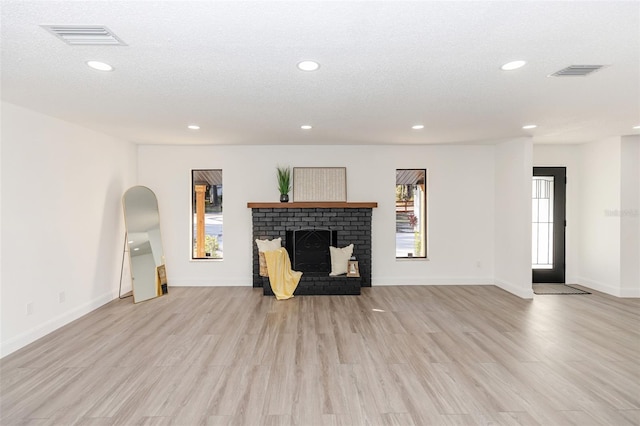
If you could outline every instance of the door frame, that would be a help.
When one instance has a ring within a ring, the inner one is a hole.
[[[566,177],[566,167],[533,167],[533,176],[554,176],[554,209],[553,220],[554,225],[553,234],[553,263],[554,267],[551,269],[532,269],[532,283],[565,283],[566,277],[566,187],[567,180]]]

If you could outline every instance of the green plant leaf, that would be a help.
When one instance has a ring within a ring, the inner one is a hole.
[[[291,171],[289,167],[283,167],[277,166],[277,177],[278,187],[280,194],[288,194],[291,189]]]

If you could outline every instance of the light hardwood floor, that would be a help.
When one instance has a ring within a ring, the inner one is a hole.
[[[170,295],[133,306],[131,299],[116,300],[1,360],[1,425],[170,425],[378,425],[538,425],[640,425],[640,299],[618,299],[607,295],[539,296],[526,301],[492,286],[408,286],[366,288],[361,296],[301,296],[284,302],[262,296],[262,288],[170,288]]]

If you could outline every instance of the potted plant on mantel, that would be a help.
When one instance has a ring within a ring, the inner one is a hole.
[[[277,166],[277,175],[278,187],[280,194],[280,202],[289,202],[289,193],[291,189],[291,171],[289,167],[283,167]]]

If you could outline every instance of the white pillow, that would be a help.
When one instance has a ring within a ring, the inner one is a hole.
[[[259,253],[260,252],[264,252],[277,250],[281,248],[281,239],[280,237],[272,240],[262,240],[256,239],[255,241],[257,245]]]
[[[330,276],[335,276],[345,274],[347,274],[348,262],[352,255],[353,251],[353,244],[349,244],[351,245],[341,248],[337,248],[332,246],[329,247],[330,251],[331,261],[331,271]]]

